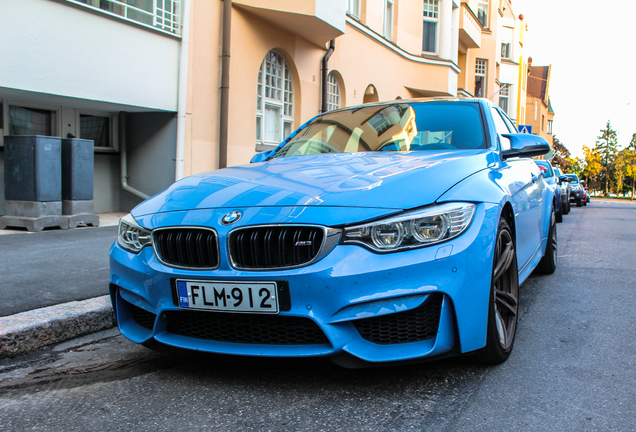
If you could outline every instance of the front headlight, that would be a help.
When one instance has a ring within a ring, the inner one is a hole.
[[[143,248],[151,243],[151,231],[144,228],[139,225],[130,213],[120,219],[119,224],[118,239],[118,243],[123,249],[136,254],[140,252]]]
[[[359,244],[378,252],[392,252],[427,246],[443,242],[458,236],[466,230],[472,221],[475,209],[475,204],[467,203],[450,203],[439,205],[366,224],[344,228],[343,244]]]

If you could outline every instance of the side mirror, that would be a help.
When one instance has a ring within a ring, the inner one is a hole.
[[[563,175],[562,175],[560,176],[559,177],[559,181],[562,182],[569,182],[569,178]]]
[[[264,161],[270,157],[273,154],[274,150],[273,148],[272,150],[264,151],[256,154],[251,158],[250,163],[255,163]]]
[[[547,154],[550,150],[549,143],[543,138],[537,135],[523,134],[502,134],[502,136],[509,139],[511,144],[511,149],[502,151],[502,157],[505,159],[516,157],[529,157]]]

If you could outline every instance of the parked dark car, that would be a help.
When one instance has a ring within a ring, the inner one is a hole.
[[[571,192],[570,193],[570,202],[575,202],[577,207],[583,206],[584,200],[584,190],[577,175],[575,174],[564,174],[569,179]]]
[[[558,181],[560,181],[555,172],[551,164],[545,160],[535,160],[536,163],[542,171],[542,174],[547,184],[554,190],[555,200],[554,204],[555,210],[556,222],[562,222],[565,207],[569,204],[569,199],[565,196],[562,197],[562,191]]]
[[[569,197],[571,192],[569,180],[564,174],[562,170],[558,166],[554,166],[553,168],[557,177],[559,180],[559,184],[561,191],[562,212],[564,216],[565,215],[569,214],[570,210],[571,210]]]

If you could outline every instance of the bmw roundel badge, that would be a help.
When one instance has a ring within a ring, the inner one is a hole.
[[[241,218],[242,214],[240,211],[232,211],[222,217],[221,222],[224,225],[229,225],[237,221]]]

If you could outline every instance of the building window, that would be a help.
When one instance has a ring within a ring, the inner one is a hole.
[[[423,28],[422,51],[426,52],[437,53],[437,31],[439,19],[439,0],[423,0]]]
[[[501,57],[506,59],[510,59],[511,55],[511,43],[506,42],[502,42],[501,47]]]
[[[277,145],[292,132],[294,118],[293,113],[293,82],[290,70],[286,61],[282,55],[273,49],[265,56],[258,74],[257,95],[256,140],[256,145]]]
[[[388,40],[392,40],[393,28],[393,10],[394,0],[384,0],[385,5],[384,10],[384,35]]]
[[[65,0],[69,2],[80,4],[94,10],[113,15],[170,33],[180,35],[181,31],[181,0]]]
[[[510,88],[510,84],[503,84],[503,82],[500,86],[499,99],[499,105],[503,112],[507,114],[508,114]]]
[[[360,0],[348,0],[347,8],[347,12],[354,17],[359,19],[360,17]]]
[[[548,120],[548,129],[547,133],[552,135],[553,133],[553,120]]]
[[[476,97],[485,97],[486,83],[487,60],[479,59],[476,60],[475,81],[475,91],[474,93]]]
[[[488,16],[489,2],[486,0],[480,0],[478,3],[478,19],[482,25],[483,27],[488,28]]]
[[[327,91],[328,99],[327,104],[328,102],[327,110],[329,111],[341,108],[341,103],[340,88],[337,76],[334,72],[330,72],[328,76]]]
[[[503,27],[499,29],[501,36],[501,57],[507,59],[512,59],[512,45],[514,29],[509,27]]]
[[[8,108],[8,135],[33,135],[56,136],[56,111],[50,110],[10,105]]]
[[[114,142],[113,138],[114,134],[114,118],[107,115],[96,115],[79,113],[79,138],[93,140],[95,148],[114,148]]]

